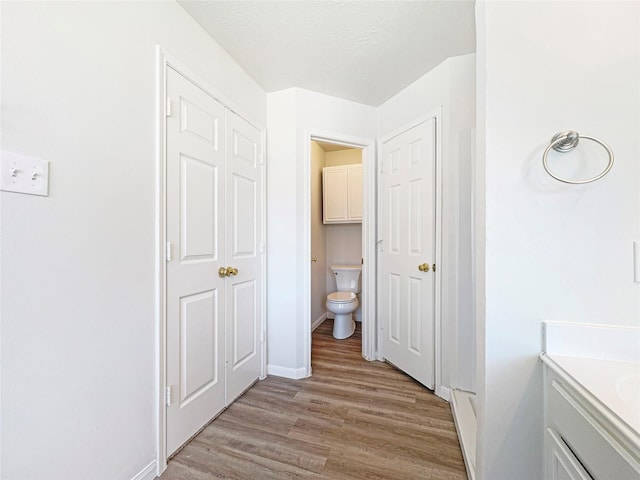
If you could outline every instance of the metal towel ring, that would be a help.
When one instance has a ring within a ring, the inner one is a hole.
[[[545,170],[550,176],[559,181],[569,184],[583,184],[595,181],[606,175],[612,168],[614,161],[614,155],[612,149],[605,143],[597,138],[580,134],[574,131],[558,132],[551,140],[551,144],[545,150],[543,154],[543,165]],[[569,180],[559,177],[550,171],[548,164],[548,154],[552,148],[556,151],[563,153],[573,150],[577,145],[580,139],[586,139],[591,140],[601,145],[607,151],[609,158],[608,166],[599,174],[592,178],[584,180]]]

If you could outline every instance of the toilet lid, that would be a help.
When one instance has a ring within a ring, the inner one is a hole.
[[[328,300],[335,302],[347,302],[351,301],[356,298],[356,297],[355,293],[351,292],[347,292],[337,291],[339,292],[335,292],[328,295]]]

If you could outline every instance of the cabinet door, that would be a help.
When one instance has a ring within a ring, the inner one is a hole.
[[[363,203],[362,199],[363,195],[362,182],[362,165],[355,165],[348,168],[348,221],[355,223],[362,221],[362,207]]]
[[[585,470],[580,463],[560,437],[554,430],[547,428],[545,438],[545,476],[546,480],[594,480]]]
[[[348,221],[348,171],[346,167],[332,167],[323,169],[323,223],[344,223]]]

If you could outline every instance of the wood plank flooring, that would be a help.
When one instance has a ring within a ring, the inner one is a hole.
[[[360,329],[348,340],[336,340],[331,336],[332,320],[327,320],[313,333],[312,356],[313,375],[309,379],[297,380],[269,377],[251,388],[179,452],[170,462],[161,480],[194,480],[227,479],[246,480],[293,479],[398,480],[427,479],[441,480],[466,479],[464,464],[449,405],[409,377],[384,362],[366,362],[361,356]]]

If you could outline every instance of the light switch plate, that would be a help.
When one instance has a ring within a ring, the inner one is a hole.
[[[48,196],[49,172],[49,162],[40,158],[28,156],[11,152],[2,151],[0,154],[0,190],[11,192],[44,196]]]

